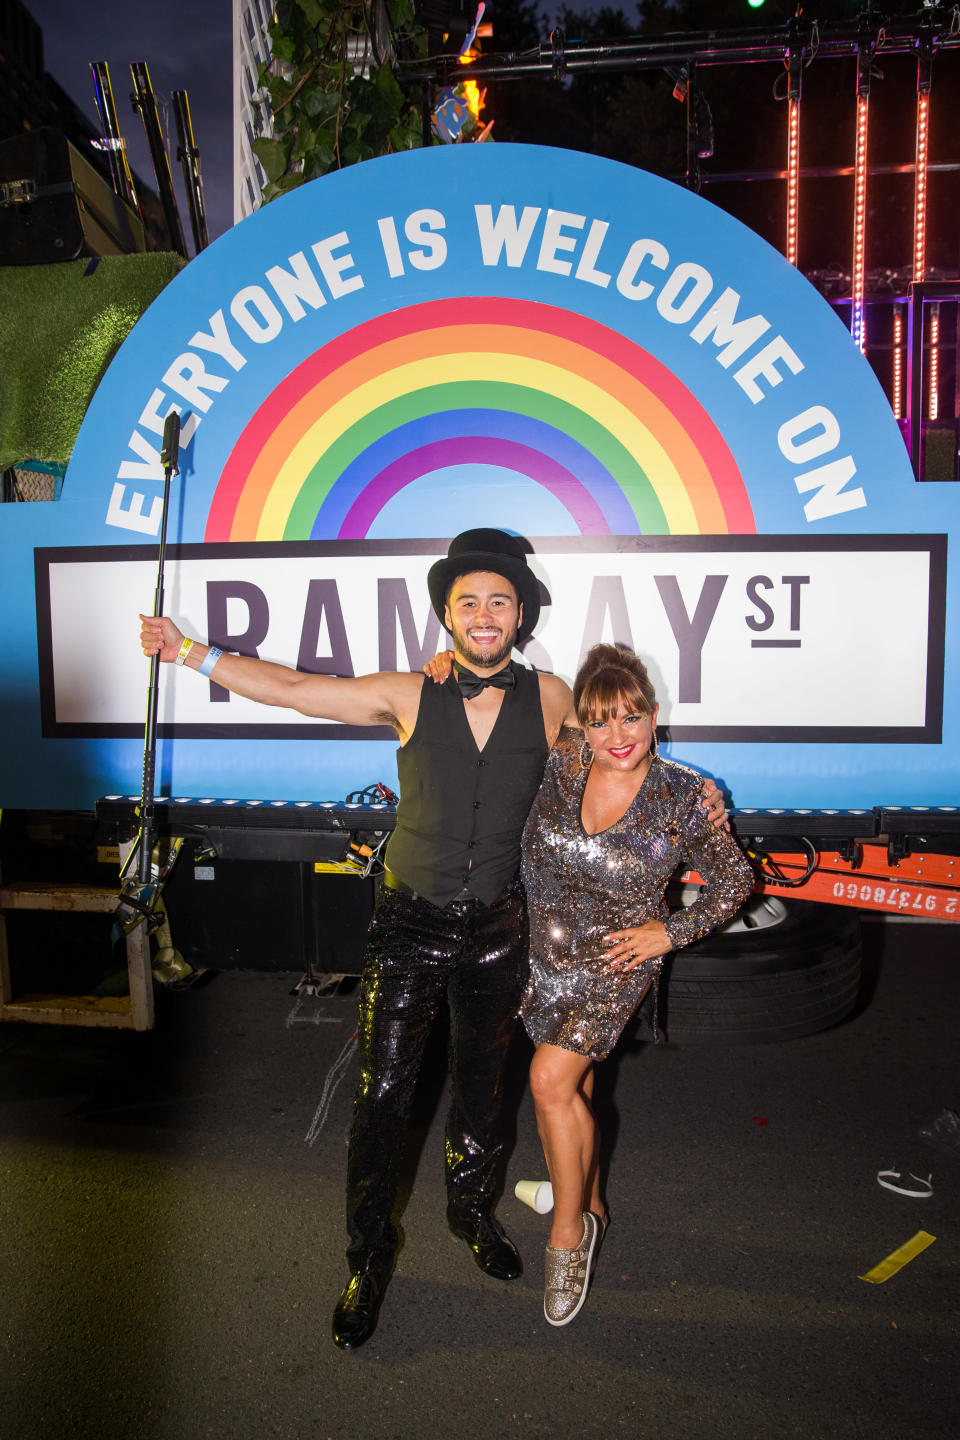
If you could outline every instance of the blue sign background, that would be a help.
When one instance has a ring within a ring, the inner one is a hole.
[[[123,484],[122,509],[139,493],[147,515],[160,485],[121,474],[138,457],[130,437],[160,449],[141,416],[152,404],[157,417],[174,402],[186,421],[196,409],[163,380],[179,355],[200,353],[223,388],[209,391],[194,439],[184,448],[170,516],[170,542],[202,542],[218,482],[249,422],[292,373],[331,341],[395,311],[468,296],[545,305],[597,323],[634,343],[681,382],[693,413],[697,404],[711,417],[743,478],[758,533],[772,535],[948,533],[955,531],[960,498],[954,485],[917,485],[882,389],[835,314],[785,259],[725,213],[678,186],[605,160],[533,146],[440,147],[366,163],[306,185],[227,232],[174,280],[131,333],[98,389],[80,433],[59,504],[0,507],[0,538],[4,559],[0,589],[7,627],[2,667],[6,737],[0,768],[0,801],[9,806],[86,808],[102,793],[139,787],[140,747],[134,740],[46,740],[40,735],[33,549],[38,546],[151,544],[149,533],[109,521],[115,486]],[[949,804],[958,798],[958,693],[954,675],[945,676],[943,745],[689,745],[681,755],[727,782],[737,805]],[[382,742],[200,741],[179,738],[162,743],[158,774],[163,787],[181,792],[293,798],[334,798],[378,778],[395,783],[394,746]],[[475,524],[499,523],[532,537],[577,533],[569,511],[533,479],[475,464],[424,475],[381,509],[368,532],[372,538],[445,537]],[[747,354],[779,335],[804,367],[797,374],[781,360],[755,404],[735,378],[743,357],[721,364],[718,337],[693,338],[697,322],[725,290],[737,292],[736,319],[762,316],[768,327]],[[866,503],[810,521],[794,477],[828,461],[850,456],[856,471],[844,491],[861,489]],[[266,273],[302,252],[317,276],[313,247],[336,237],[319,283],[326,302],[294,319],[270,288]],[[485,264],[476,206],[540,212],[520,264]],[[839,434],[835,448],[807,464],[794,463],[778,440],[784,426],[811,409],[830,412]],[[281,322],[275,336],[255,340],[232,320],[230,309],[252,286],[271,295]],[[222,311],[240,369],[191,342]],[[956,642],[956,556],[948,555],[946,654]],[[896,576],[866,605],[870,625],[883,626],[886,609],[896,604]],[[407,240],[403,222],[418,211],[439,216]],[[708,280],[710,294],[686,320],[675,316]],[[667,315],[656,304],[674,272],[681,275]],[[640,239],[651,240],[640,268],[622,269]],[[897,705],[897,656],[890,656],[890,706]],[[559,212],[552,246],[540,247],[551,212]],[[142,664],[132,616],[130,666]],[[603,243],[585,260],[588,236]]]

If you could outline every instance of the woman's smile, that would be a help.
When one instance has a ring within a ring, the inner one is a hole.
[[[645,713],[629,710],[621,704],[617,714],[608,715],[607,719],[597,716],[584,727],[584,735],[600,768],[629,772],[641,765],[651,752],[654,729],[656,722],[656,711]]]

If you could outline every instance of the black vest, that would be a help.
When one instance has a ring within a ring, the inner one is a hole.
[[[518,872],[523,827],[542,777],[548,751],[537,674],[511,661],[517,676],[516,688],[506,691],[492,731],[482,751],[477,748],[453,674],[442,686],[424,681],[416,725],[409,741],[397,752],[401,796],[394,833],[387,847],[386,865],[399,879],[440,907],[465,891],[486,904],[491,904]]]

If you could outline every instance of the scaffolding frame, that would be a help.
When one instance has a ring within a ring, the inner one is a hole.
[[[659,71],[681,76],[686,104],[686,187],[699,191],[703,184],[771,179],[787,181],[783,254],[797,266],[801,181],[807,178],[854,175],[853,240],[849,296],[826,297],[835,305],[850,305],[850,327],[854,342],[865,352],[864,304],[877,298],[868,292],[866,261],[867,183],[873,174],[915,174],[913,266],[903,294],[891,298],[896,306],[891,405],[902,425],[917,479],[922,478],[921,443],[924,391],[922,315],[913,313],[928,297],[925,254],[926,188],[930,174],[960,170],[960,162],[930,163],[927,148],[932,65],[937,52],[960,50],[960,31],[956,7],[930,6],[913,16],[884,17],[867,6],[851,19],[821,23],[797,13],[787,25],[720,32],[688,32],[647,39],[633,37],[601,43],[570,41],[556,28],[549,41],[524,51],[475,56],[469,69],[472,80],[521,80],[543,75],[559,82],[570,76]],[[786,168],[781,171],[747,171],[701,176],[698,160],[698,109],[695,100],[698,73],[710,67],[778,62],[784,65],[787,78]],[[814,59],[856,59],[857,146],[852,165],[800,168],[799,159],[802,74]],[[914,162],[895,165],[870,165],[867,158],[868,106],[874,61],[892,55],[917,55],[917,132]],[[459,56],[443,54],[398,64],[398,77],[404,84],[422,84],[426,96],[459,78]],[[927,347],[930,373],[936,376],[942,337],[936,329]],[[903,310],[907,311],[908,342],[904,344]],[[904,360],[910,366],[910,381],[903,385]],[[955,368],[960,372],[960,337]]]

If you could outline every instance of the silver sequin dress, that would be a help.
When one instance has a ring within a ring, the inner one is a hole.
[[[524,829],[521,865],[530,916],[530,974],[519,1012],[530,1038],[600,1060],[610,1053],[628,1019],[651,984],[657,985],[664,957],[653,958],[630,972],[612,971],[603,959],[603,935],[657,918],[664,921],[673,949],[696,940],[731,917],[749,894],[753,880],[751,869],[728,832],[711,824],[702,805],[701,776],[684,766],[657,756],[627,812],[609,828],[591,837],[581,823],[581,805],[588,772],[580,767],[581,732],[565,730],[548,760],[544,778]],[[663,899],[667,881],[678,870],[695,869],[706,883],[690,908],[670,915]]]

